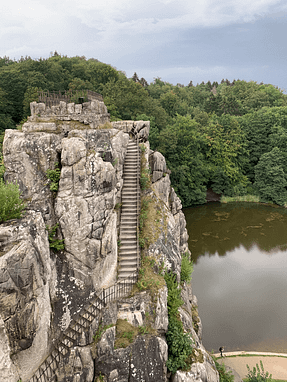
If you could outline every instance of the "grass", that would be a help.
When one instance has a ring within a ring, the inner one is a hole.
[[[150,169],[148,165],[147,161],[145,157],[145,149],[144,152],[141,146],[141,166],[140,179],[140,183],[142,191],[146,190],[151,187],[151,184]],[[144,149],[146,148],[142,145]]]
[[[230,197],[222,196],[220,200],[221,203],[240,202],[250,202],[259,203],[260,198],[258,197],[260,196],[252,195],[244,195],[242,196],[236,196]]]
[[[287,358],[287,356],[275,355],[271,355],[255,354],[241,354],[237,355],[227,355],[223,358],[227,358],[244,357],[260,357],[258,356],[263,357],[276,357]],[[218,359],[221,358],[223,357],[218,357]]]
[[[141,200],[141,208],[139,220],[139,243],[141,248],[148,248],[152,243],[156,242],[160,235],[164,227],[165,231],[167,223],[165,218],[165,214],[162,210],[163,206],[160,205],[160,201],[152,197],[148,196],[144,196]]]
[[[99,129],[113,129],[113,127],[111,123],[109,122],[105,122],[105,123],[100,125],[95,128]]]
[[[134,342],[135,338],[139,335],[148,334],[155,334],[155,330],[153,329],[149,326],[142,326],[136,327],[130,324],[127,320],[119,319],[118,318],[116,325],[116,338],[114,346],[115,349],[120,348],[125,348]]]
[[[93,337],[94,343],[97,344],[104,332],[109,328],[114,326],[114,324],[110,324],[105,326],[102,325],[102,322],[99,326],[97,331]]]
[[[141,262],[141,266],[139,270],[138,281],[134,286],[132,290],[131,295],[135,295],[135,294],[145,290],[149,290],[151,292],[151,296],[156,296],[159,290],[165,286],[165,281],[163,276],[155,272],[153,268],[157,261],[151,257],[143,256]]]

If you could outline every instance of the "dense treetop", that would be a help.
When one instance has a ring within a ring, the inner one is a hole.
[[[102,94],[112,120],[151,120],[150,144],[152,149],[160,151],[166,158],[171,174],[172,184],[185,206],[204,203],[207,189],[212,188],[215,192],[230,196],[248,193],[259,194],[263,200],[275,202],[284,205],[287,201],[287,95],[273,85],[239,80],[201,83],[194,86],[191,80],[188,86],[179,84],[173,85],[157,78],[150,84],[135,73],[129,80],[124,73],[95,59],[61,56],[55,52],[51,58],[34,60],[28,57],[15,61],[5,57],[0,59],[0,133],[9,128],[14,128],[23,122],[30,112],[29,106],[31,101],[37,100],[37,90],[57,91],[89,89]]]

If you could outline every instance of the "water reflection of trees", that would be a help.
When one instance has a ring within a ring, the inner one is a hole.
[[[284,208],[278,207],[278,208],[269,206],[251,203],[237,203],[227,204],[212,203],[198,207],[186,209],[184,211],[186,217],[189,236],[189,246],[195,263],[199,256],[207,253],[211,256],[217,253],[221,256],[243,245],[248,252],[255,243],[261,251],[268,253],[287,250],[287,212]]]

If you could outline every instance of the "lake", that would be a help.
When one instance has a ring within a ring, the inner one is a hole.
[[[194,263],[194,271],[192,275],[192,281],[193,293],[197,296],[199,305],[198,309],[203,325],[203,344],[210,352],[213,348],[217,353],[219,346],[224,346],[225,351],[248,350],[258,351],[287,352],[287,210],[281,207],[251,203],[209,203],[205,205],[184,209],[189,237],[189,245]]]

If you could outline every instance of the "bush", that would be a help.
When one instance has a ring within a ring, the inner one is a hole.
[[[59,167],[59,163],[56,162],[54,166],[54,170],[47,170],[46,173],[47,177],[50,181],[50,190],[55,192],[58,190],[60,177],[61,171]]]
[[[181,282],[185,282],[189,283],[191,280],[191,275],[193,271],[193,263],[190,259],[190,257],[188,253],[186,251],[186,253],[182,255],[181,269],[181,273],[180,278],[181,276]]]
[[[166,335],[167,342],[168,346],[168,359],[166,363],[167,368],[170,372],[175,373],[179,369],[188,370],[190,366],[187,361],[190,356],[193,352],[192,344],[193,342],[189,334],[183,332],[183,325],[179,318],[173,316],[169,316],[169,320],[168,331]]]
[[[260,359],[260,363],[261,371],[260,369],[257,363],[256,365],[256,369],[254,366],[252,372],[251,370],[248,364],[247,366],[248,374],[246,377],[246,382],[272,382],[272,374],[269,375],[269,371],[265,373],[262,361]]]
[[[11,183],[5,184],[1,178],[0,180],[0,223],[8,220],[22,217],[22,212],[26,205],[20,197],[20,193],[18,185]]]
[[[212,357],[215,363],[216,367],[217,370],[219,374],[220,382],[234,382],[234,376],[231,371],[228,371],[227,373],[224,363],[220,364],[213,355]]]
[[[176,279],[176,275],[172,273],[166,273],[164,277],[167,285],[168,291],[167,303],[169,316],[170,315],[177,316],[178,312],[178,308],[183,305],[183,301],[181,298],[181,288],[178,288],[178,284]]]
[[[51,227],[50,228],[47,224],[46,227],[46,228],[48,232],[48,236],[49,244],[50,248],[55,250],[56,251],[64,250],[65,246],[64,243],[64,239],[62,240],[56,238],[56,233],[58,226],[59,228],[59,224],[58,222],[55,226]]]
[[[187,370],[189,369],[192,362],[192,358],[193,350],[192,345],[193,341],[189,334],[184,333],[183,325],[179,317],[178,308],[184,304],[181,298],[181,288],[178,288],[178,284],[176,279],[176,275],[172,273],[165,273],[165,279],[168,289],[167,305],[168,307],[168,317],[169,321],[168,330],[166,336],[168,347],[168,359],[166,364],[169,371],[175,373],[178,369]]]

